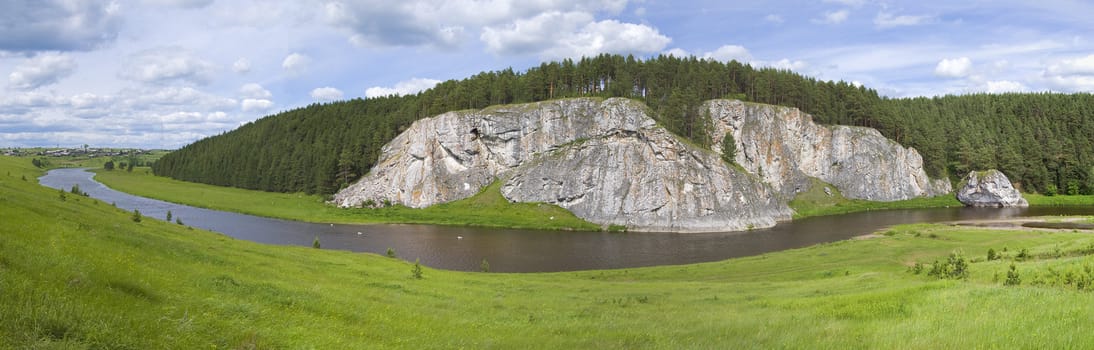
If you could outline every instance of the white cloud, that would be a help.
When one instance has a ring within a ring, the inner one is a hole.
[[[54,51],[80,51],[91,50],[112,41],[117,37],[121,19],[118,2],[110,0],[62,1],[6,0],[0,3],[0,23],[3,33],[0,37],[0,51],[19,52]]]
[[[54,84],[63,79],[73,74],[77,66],[76,62],[68,55],[49,53],[44,54],[40,54],[33,58],[29,59],[17,67],[9,76],[9,84],[12,88],[26,90],[34,89],[43,86]]]
[[[268,99],[272,97],[271,93],[261,85],[256,83],[249,83],[244,85],[239,89],[239,93],[241,97],[254,99]]]
[[[1051,88],[1069,92],[1094,92],[1094,54],[1086,56],[1074,58],[1062,59],[1050,64],[1042,72],[1042,78]]]
[[[241,110],[245,112],[264,112],[269,110],[273,106],[273,102],[267,99],[246,98],[241,101]]]
[[[414,94],[424,90],[430,89],[442,81],[431,79],[417,78],[413,78],[408,80],[399,82],[392,87],[371,87],[365,90],[365,97],[378,97],[394,95],[403,95]]]
[[[850,11],[845,9],[844,10],[834,11],[828,11],[823,14],[821,18],[813,20],[814,23],[827,24],[839,24],[845,22],[849,17]]]
[[[647,11],[648,10],[644,7],[637,7],[633,12],[635,16],[639,17],[643,17],[646,15]]]
[[[107,106],[115,100],[110,96],[102,96],[91,93],[82,93],[72,96],[70,99],[70,105],[76,109],[101,108]]]
[[[1021,92],[1030,90],[1026,86],[1021,83],[1013,81],[1004,80],[1000,81],[987,81],[983,87],[983,92],[992,93]]]
[[[949,59],[943,59],[937,64],[934,72],[937,76],[949,78],[961,78],[969,75],[971,67],[971,60],[967,57],[959,57],[961,58]]]
[[[765,15],[764,20],[771,23],[780,24],[784,23],[785,21],[781,15],[775,14],[770,14],[766,16]]]
[[[206,84],[213,78],[214,67],[211,63],[195,56],[187,50],[179,47],[162,47],[142,51],[130,56],[123,66],[119,76],[123,78],[144,83],[163,84],[178,82],[196,84]]]
[[[822,2],[829,3],[834,3],[855,7],[859,7],[866,3],[866,0],[825,0]]]
[[[177,7],[190,9],[194,9],[201,8],[207,6],[213,2],[213,0],[144,0],[147,2],[160,5],[164,5]]]
[[[679,58],[687,57],[691,54],[689,52],[683,49],[679,48],[672,48],[661,53],[664,55],[670,55]]]
[[[707,52],[702,55],[703,58],[712,59],[725,62],[736,60],[740,62],[748,62],[752,60],[751,54],[747,49],[742,46],[736,45],[724,45],[712,52]]]
[[[251,69],[251,64],[249,60],[245,58],[240,58],[234,62],[232,66],[233,71],[240,74],[244,74],[248,73]]]
[[[310,63],[310,58],[307,56],[299,53],[293,52],[284,58],[282,62],[282,68],[287,71],[291,73],[298,73],[306,69],[308,64]]]
[[[373,47],[408,46],[422,46],[442,48],[453,48],[461,45],[467,32],[473,33],[484,27],[510,25],[517,20],[526,20],[539,14],[555,12],[580,12],[590,14],[603,12],[614,15],[624,10],[627,4],[627,0],[598,0],[592,1],[570,0],[547,1],[493,0],[406,0],[397,2],[380,0],[361,0],[357,1],[333,1],[326,4],[323,13],[327,23],[348,33],[352,42],[360,46]]]
[[[875,26],[882,29],[891,28],[901,26],[913,26],[928,23],[934,21],[934,17],[926,15],[920,15],[916,16],[910,15],[902,15],[896,16],[888,12],[883,11],[878,13],[874,20]]]
[[[336,88],[330,87],[322,87],[311,90],[310,96],[314,99],[321,101],[332,101],[344,99],[343,98],[344,95],[342,91]]]
[[[595,21],[591,14],[582,12],[548,12],[526,19],[519,19],[506,26],[484,28],[480,38],[486,45],[488,50],[496,54],[520,54],[535,53],[542,57],[555,59],[568,57],[591,56],[601,53],[649,53],[661,51],[672,40],[648,26],[621,22],[613,20]]]
[[[772,67],[774,68],[795,71],[800,71],[808,67],[808,65],[805,61],[799,60],[790,60],[785,58],[778,61],[772,62],[760,62],[759,65]]]

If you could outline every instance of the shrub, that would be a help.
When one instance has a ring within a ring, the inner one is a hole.
[[[422,268],[420,264],[420,259],[416,259],[411,271],[414,278],[417,279],[422,279],[423,277],[423,273]]]
[[[141,222],[142,218],[142,216],[139,210],[138,209],[134,209],[134,211],[131,217],[131,219],[135,222]]]
[[[1022,261],[1026,260],[1030,258],[1030,256],[1027,249],[1023,248],[1018,254],[1016,257],[1016,260],[1021,261]]]
[[[932,265],[931,269],[928,273],[929,276],[934,276],[940,279],[964,279],[968,277],[968,264],[964,257],[955,252],[956,253],[951,253],[945,262],[940,262],[936,260]]]
[[[177,217],[175,219],[176,224],[181,225],[183,225],[183,220],[182,222],[181,218]]]
[[[58,190],[59,192],[59,198],[61,201],[65,201],[67,198],[67,194],[62,190]]]
[[[171,211],[169,209],[166,214],[166,221],[169,222],[172,220],[173,216]]]
[[[83,193],[83,191],[82,193],[78,184],[73,184],[70,191],[73,194],[78,195],[82,195]]]
[[[987,252],[987,260],[990,261],[998,259],[999,257],[993,248],[989,248],[989,249]]]
[[[1055,184],[1049,184],[1045,186],[1044,196],[1054,196],[1059,193],[1058,192],[1057,187]]]
[[[396,258],[396,254],[394,250],[392,248],[388,247],[386,251],[386,256],[390,258]]]
[[[726,134],[722,141],[721,145],[722,153],[722,159],[726,162],[730,164],[735,164],[735,157],[737,150],[735,141],[732,133],[727,130]]]
[[[480,264],[480,268],[482,272],[489,272],[490,270],[490,265],[488,261],[484,258]]]
[[[1020,285],[1021,281],[1019,274],[1016,270],[1016,266],[1012,263],[1009,268],[1006,279],[1004,282],[1004,285],[1009,286],[1015,286]]]
[[[316,236],[313,241],[312,243],[312,247],[318,249],[321,247],[320,241],[318,236]]]

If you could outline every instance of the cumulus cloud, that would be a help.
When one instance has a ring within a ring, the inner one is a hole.
[[[342,91],[336,88],[330,87],[322,87],[311,90],[310,96],[314,99],[320,101],[330,101],[341,100],[344,95]]]
[[[673,48],[662,52],[663,55],[669,56],[673,56],[678,58],[687,57],[691,54],[688,51],[681,48]]]
[[[1094,92],[1094,54],[1086,56],[1074,58],[1062,59],[1056,61],[1048,65],[1046,69],[1042,71],[1042,77],[1047,84],[1055,89],[1071,92]]]
[[[800,60],[790,60],[785,58],[774,62],[759,62],[759,65],[763,66],[767,66],[775,68],[780,69],[795,71],[799,71],[804,69],[808,67],[807,62]]]
[[[516,19],[527,19],[541,13],[556,12],[580,12],[590,14],[598,12],[618,14],[626,7],[627,0],[603,0],[589,1],[571,0],[547,1],[492,0],[488,1],[466,0],[409,0],[396,2],[379,0],[333,1],[324,7],[324,16],[327,23],[350,34],[350,40],[357,45],[370,47],[401,46],[425,46],[441,48],[452,48],[462,44],[466,32],[474,32],[481,28],[510,24]]]
[[[73,74],[77,66],[76,62],[70,57],[64,54],[49,53],[45,54],[41,54],[22,63],[9,75],[9,84],[12,88],[24,90],[34,89],[43,86],[54,84],[60,80]]]
[[[1019,92],[1028,91],[1028,88],[1023,84],[1018,82],[1006,80],[1000,81],[986,81],[983,87],[983,91],[989,93],[996,93]]]
[[[213,0],[145,0],[146,2],[159,5],[163,5],[191,9],[203,8],[203,7],[207,6],[213,2]]]
[[[822,14],[821,18],[815,19],[813,21],[814,23],[827,24],[839,24],[845,22],[849,17],[850,11],[845,9],[844,10],[834,11],[828,11]]]
[[[282,62],[282,68],[287,71],[291,73],[298,73],[304,70],[310,62],[310,58],[307,56],[299,53],[293,52],[284,58]]]
[[[707,52],[702,55],[703,58],[710,59],[726,62],[733,60],[737,60],[739,62],[748,62],[752,60],[752,55],[747,49],[742,46],[736,45],[724,45],[711,52]]]
[[[442,81],[422,78],[413,78],[408,80],[399,82],[392,87],[371,87],[365,90],[365,96],[370,98],[394,95],[402,95],[415,94],[421,91],[432,88]]]
[[[524,54],[533,53],[545,58],[558,58],[590,56],[602,53],[649,53],[661,51],[672,40],[649,26],[621,22],[614,20],[595,21],[591,14],[582,12],[548,12],[526,19],[519,19],[508,25],[484,28],[480,38],[486,45],[488,50],[496,54]]]
[[[179,47],[163,47],[142,51],[130,56],[123,66],[119,76],[125,79],[146,83],[155,84],[181,83],[198,84],[206,84],[211,80],[214,72],[214,65],[194,55],[187,50]]]
[[[896,15],[883,11],[878,13],[874,20],[875,26],[879,28],[884,29],[902,26],[913,26],[928,23],[933,21],[934,17],[926,15]]]
[[[248,73],[251,69],[251,63],[248,59],[244,58],[240,58],[234,62],[232,66],[233,71],[240,74],[244,74]]]
[[[969,75],[972,63],[968,57],[959,57],[961,58],[949,59],[943,59],[937,64],[934,72],[937,76],[949,78],[961,78]]]
[[[260,99],[268,99],[272,97],[271,93],[261,85],[256,83],[249,83],[244,85],[239,89],[239,93],[241,97],[247,98]]]
[[[119,7],[118,2],[111,0],[64,1],[62,0],[5,0],[0,3],[0,27],[4,33],[0,37],[0,51],[19,52],[50,51],[81,51],[94,49],[105,43],[113,41],[117,37],[120,21]]]
[[[273,106],[273,102],[267,99],[246,98],[241,101],[241,110],[245,112],[264,112],[269,110]]]

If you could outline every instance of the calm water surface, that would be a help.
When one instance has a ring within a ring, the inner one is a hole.
[[[145,217],[163,219],[169,210],[187,225],[219,232],[235,238],[270,244],[310,246],[317,235],[324,248],[383,254],[390,246],[401,258],[413,261],[417,257],[424,264],[432,267],[455,270],[477,271],[483,259],[489,260],[492,272],[535,272],[622,268],[715,261],[776,251],[847,239],[896,224],[1043,215],[1094,215],[1094,207],[1048,207],[995,209],[991,208],[950,208],[876,211],[811,218],[779,224],[775,227],[744,232],[708,233],[642,233],[568,232],[413,225],[367,225],[317,224],[266,218],[198,208],[135,196],[110,189],[93,179],[94,174],[80,169],[57,169],[38,179],[45,186],[67,190],[76,184],[91,196],[128,211],[139,209]]]

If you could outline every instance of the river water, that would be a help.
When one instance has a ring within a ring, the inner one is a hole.
[[[401,259],[420,259],[424,265],[443,269],[477,271],[483,258],[487,260],[493,272],[539,272],[621,268],[716,261],[842,240],[869,233],[895,224],[1045,215],[1094,215],[1094,206],[1014,208],[949,208],[873,211],[811,218],[781,223],[772,228],[741,232],[707,233],[634,233],[572,232],[414,225],[369,225],[317,224],[266,218],[198,208],[135,196],[110,189],[93,179],[94,174],[80,169],[55,169],[38,179],[42,185],[67,191],[75,184],[91,196],[128,211],[138,209],[148,218],[163,220],[168,210],[187,225],[219,232],[235,238],[270,244],[310,246],[314,238],[319,237],[323,248],[382,254],[391,247]]]

